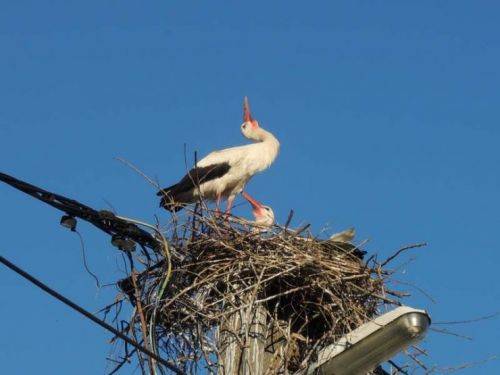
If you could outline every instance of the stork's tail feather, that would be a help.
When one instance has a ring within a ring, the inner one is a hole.
[[[156,195],[162,197],[160,201],[160,206],[166,209],[171,212],[176,212],[184,208],[187,204],[181,195],[176,193],[176,185],[160,190]]]
[[[178,184],[176,184],[162,189],[158,191],[156,195],[159,196],[171,196],[175,195],[176,189],[177,191]]]
[[[186,204],[177,202],[169,195],[161,191],[159,192],[160,194],[158,195],[162,195],[162,197],[160,201],[160,207],[162,207],[166,209],[171,212],[176,212],[180,210],[185,207]]]
[[[181,203],[175,202],[171,200],[167,200],[166,198],[162,198],[160,202],[160,207],[162,207],[166,209],[171,212],[176,212],[181,210],[188,204],[184,203]]]

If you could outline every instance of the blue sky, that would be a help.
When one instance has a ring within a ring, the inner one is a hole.
[[[251,181],[246,191],[274,208],[278,221],[284,222],[290,209],[295,211],[293,226],[310,223],[317,232],[327,225],[334,232],[355,225],[360,239],[369,239],[366,249],[384,259],[405,244],[426,241],[430,245],[400,258],[400,265],[413,256],[417,259],[404,266],[398,280],[419,286],[434,298],[435,303],[408,285],[399,285],[413,293],[407,304],[428,309],[434,322],[470,319],[500,311],[499,265],[500,188],[499,163],[500,118],[498,107],[500,79],[499,6],[495,1],[341,2],[314,2],[283,1],[225,2],[216,0],[208,2],[176,1],[152,1],[142,4],[119,1],[31,1],[3,2],[0,17],[0,170],[102,209],[112,205],[121,214],[152,222],[156,214],[165,222],[169,215],[158,208],[154,188],[112,157],[122,156],[165,185],[175,182],[185,171],[183,148],[186,143],[189,159],[196,149],[201,156],[214,149],[245,143],[239,131],[243,97],[248,94],[254,116],[281,140],[282,149],[275,165]],[[0,340],[0,370],[10,374],[50,373],[105,374],[110,335],[2,267],[0,277],[2,334]],[[117,290],[112,286],[98,290],[83,269],[78,238],[57,225],[61,214],[5,185],[0,185],[0,219],[3,235],[0,253],[93,312],[112,300]],[[430,354],[425,363],[447,367],[500,355],[498,340],[500,322],[498,318],[450,328],[473,341],[431,332],[424,345]],[[86,244],[89,264],[104,285],[123,277],[121,257],[109,244],[109,239],[87,224],[78,223]],[[460,372],[467,375],[499,373],[499,360]],[[246,217],[251,212],[244,204],[235,212]],[[133,366],[122,373],[134,373]]]

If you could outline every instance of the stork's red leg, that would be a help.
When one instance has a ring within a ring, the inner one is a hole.
[[[228,196],[226,210],[225,212],[228,216],[231,212],[232,207],[235,196],[230,196],[229,198]]]
[[[217,193],[216,203],[216,207],[214,213],[215,217],[218,217],[220,212],[220,210],[219,208],[222,196],[220,192],[218,195]]]

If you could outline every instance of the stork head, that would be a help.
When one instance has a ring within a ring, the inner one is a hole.
[[[243,197],[251,204],[252,208],[252,212],[255,218],[255,224],[260,226],[267,227],[272,226],[275,222],[275,218],[273,210],[268,206],[263,205],[251,197],[246,193],[242,192]]]
[[[257,120],[254,119],[251,115],[248,101],[248,97],[245,97],[244,102],[244,108],[243,123],[241,127],[242,134],[248,139],[259,141],[261,140],[259,134],[260,127]]]

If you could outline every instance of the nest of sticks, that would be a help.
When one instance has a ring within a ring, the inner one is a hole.
[[[231,374],[238,368],[249,365],[251,351],[260,358],[265,374],[292,373],[305,369],[315,361],[318,351],[374,317],[388,304],[399,305],[397,293],[386,290],[386,279],[388,274],[374,258],[363,259],[364,252],[354,245],[317,238],[306,228],[296,231],[276,226],[265,231],[247,222],[231,218],[230,222],[197,211],[186,213],[183,220],[175,219],[163,230],[169,246],[162,251],[128,255],[133,269],[140,263],[142,268],[119,282],[122,298],[128,298],[135,308],[132,320],[122,330],[141,338],[143,343],[186,373],[196,373],[203,367],[208,373]]]

